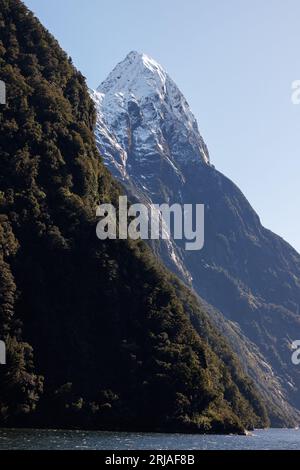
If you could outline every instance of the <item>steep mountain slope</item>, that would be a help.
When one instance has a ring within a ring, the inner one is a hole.
[[[179,188],[184,184],[185,178],[177,162],[190,163],[196,160],[206,165],[209,161],[208,151],[198,131],[196,120],[190,111],[187,103],[175,84],[165,72],[159,64],[145,55],[141,55],[136,52],[131,52],[122,63],[117,65],[107,79],[92,95],[97,107],[98,115],[96,137],[105,162],[116,177],[121,179],[123,184],[127,185],[130,193],[151,206],[152,200],[158,203],[176,199],[181,202],[180,194],[173,194],[173,188]],[[186,280],[189,280],[189,275],[184,266],[180,250],[170,239],[162,243],[160,254],[169,253],[164,258],[165,263]]]
[[[273,422],[277,424],[297,422],[299,414],[292,407],[300,409],[300,369],[291,363],[291,342],[300,335],[300,256],[294,249],[276,235],[262,227],[258,217],[238,188],[211,165],[207,149],[199,133],[197,124],[182,94],[161,66],[144,54],[131,52],[111,73],[92,95],[97,107],[98,115],[96,130],[97,143],[111,172],[121,181],[131,196],[144,202],[151,206],[156,203],[205,203],[205,245],[203,250],[196,252],[183,250],[183,242],[171,239],[153,247],[168,267],[181,276],[186,283],[191,284],[199,295],[223,314],[227,320],[239,324],[238,333],[232,336],[232,327],[223,320],[223,327],[236,350],[242,357],[245,367],[257,382],[265,396],[269,396],[269,406],[277,409]],[[249,354],[241,342],[247,343],[250,349]],[[220,326],[220,317],[212,315]],[[250,353],[252,365],[248,362]]]
[[[253,384],[244,374],[236,358],[222,338],[211,325],[206,315],[190,292],[160,265],[144,243],[122,240],[99,241],[96,236],[95,206],[102,201],[116,202],[120,190],[102,163],[94,140],[95,111],[83,78],[53,38],[19,0],[0,0],[0,77],[7,85],[7,103],[0,111],[0,337],[7,345],[7,365],[0,367],[0,425],[93,427],[105,429],[176,430],[202,432],[241,432],[245,427],[262,426],[268,423],[265,409]]]

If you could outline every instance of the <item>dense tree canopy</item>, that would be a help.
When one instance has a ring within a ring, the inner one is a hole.
[[[212,327],[193,295],[162,267],[144,243],[121,240],[101,241],[96,238],[95,206],[101,201],[114,201],[120,190],[103,165],[96,149],[93,133],[95,114],[84,79],[54,39],[19,0],[0,0],[0,78],[7,84],[7,104],[0,109],[0,338],[6,340],[8,364],[0,367],[0,425],[81,426],[108,429],[194,430],[210,432],[241,430],[246,427],[265,425],[267,421],[265,410],[253,385],[243,374],[236,359],[220,336]]]

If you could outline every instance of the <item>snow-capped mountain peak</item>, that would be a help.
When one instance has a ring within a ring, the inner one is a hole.
[[[130,97],[130,95],[134,96],[139,99],[141,99],[150,94],[157,93],[163,97],[166,92],[166,84],[167,74],[163,69],[156,61],[145,54],[131,51],[122,62],[117,65],[102,84],[98,87],[97,91],[104,94],[123,93]]]
[[[96,134],[98,145],[106,163],[117,177],[128,179],[133,173],[147,177],[147,168],[155,166],[162,169],[166,166],[179,178],[183,178],[182,167],[192,161],[201,164],[209,164],[209,158],[208,151],[202,138],[199,133],[197,123],[182,93],[160,64],[145,54],[132,51],[113,70],[106,80],[91,94],[96,104],[98,117],[97,122]]]

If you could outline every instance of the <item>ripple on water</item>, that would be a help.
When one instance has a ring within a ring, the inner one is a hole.
[[[246,436],[226,435],[204,435],[141,433],[120,433],[73,430],[75,431],[56,430],[0,429],[0,449],[49,449],[112,450],[144,449],[149,450],[187,450],[257,449],[283,449],[300,450],[300,430],[284,429],[257,430],[251,435]]]

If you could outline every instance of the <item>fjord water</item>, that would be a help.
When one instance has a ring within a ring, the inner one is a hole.
[[[51,450],[158,450],[300,450],[300,430],[290,429],[278,429],[256,430],[249,436],[226,435],[166,434],[160,433],[121,433],[92,431],[56,430],[5,429],[0,429],[0,450]]]

